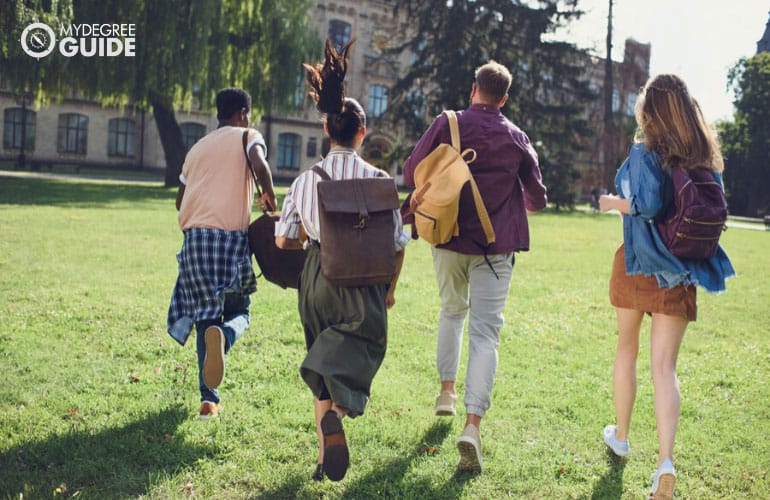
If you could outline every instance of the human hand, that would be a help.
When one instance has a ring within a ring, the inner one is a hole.
[[[270,195],[266,193],[257,198],[257,203],[259,207],[262,211],[273,211],[275,206],[275,198],[270,196]]]
[[[387,292],[386,299],[386,305],[388,309],[392,308],[395,305],[396,301],[394,293],[394,289],[393,291],[392,288]]]
[[[604,194],[599,197],[599,207],[600,211],[605,212],[616,208],[615,204],[616,200],[621,199],[615,195]]]

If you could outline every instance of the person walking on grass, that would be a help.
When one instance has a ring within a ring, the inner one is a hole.
[[[482,467],[480,423],[491,404],[490,399],[498,361],[497,350],[514,262],[514,252],[530,250],[527,211],[538,211],[546,206],[546,189],[542,182],[537,155],[526,134],[504,116],[499,109],[505,104],[512,79],[509,69],[491,60],[477,69],[470,96],[471,106],[458,114],[461,149],[472,148],[478,155],[469,168],[481,194],[496,235],[496,241],[488,246],[468,185],[462,191],[458,218],[459,234],[446,243],[432,248],[434,266],[441,302],[438,332],[437,367],[441,385],[434,409],[435,415],[456,415],[456,378],[458,371],[465,319],[470,314],[468,327],[469,351],[465,390],[466,423],[458,444],[460,458],[458,469],[479,472]],[[448,118],[442,114],[436,119],[418,142],[403,168],[404,185],[413,186],[415,167],[442,143],[451,144]]]
[[[682,80],[677,75],[661,74],[651,78],[643,88],[636,103],[636,114],[638,142],[632,146],[628,157],[618,170],[615,180],[618,195],[601,195],[599,202],[601,211],[618,210],[623,216],[623,243],[615,254],[610,282],[610,303],[615,306],[619,333],[613,375],[614,400],[616,423],[605,427],[603,437],[606,444],[617,456],[625,457],[630,453],[629,438],[632,411],[637,388],[636,367],[642,319],[645,314],[651,315],[651,368],[654,390],[654,408],[659,445],[657,466],[649,498],[672,499],[676,475],[673,462],[674,443],[680,411],[680,396],[676,367],[680,346],[689,322],[696,320],[696,284],[711,292],[725,292],[725,280],[735,274],[728,258],[720,246],[714,258],[693,260],[677,258],[664,246],[653,220],[660,215],[670,201],[661,197],[661,192],[670,192],[671,177],[666,173],[673,167],[695,168],[705,167],[712,171],[716,181],[722,184],[723,159],[715,139],[706,124],[700,108]]]
[[[167,329],[172,338],[184,345],[194,325],[197,335],[197,353],[201,402],[199,418],[203,420],[219,416],[220,398],[217,388],[223,380],[225,369],[225,355],[249,325],[250,294],[256,291],[256,280],[252,267],[247,235],[255,187],[246,158],[248,154],[264,194],[258,202],[275,207],[275,197],[270,169],[266,161],[266,148],[264,140],[258,131],[249,128],[251,97],[244,89],[228,88],[219,91],[216,97],[218,128],[200,139],[187,153],[180,177],[181,182],[176,203],[179,214],[179,225],[185,237],[178,256],[178,276],[168,312]]]
[[[302,249],[304,238],[308,252],[299,286],[299,312],[305,335],[307,354],[300,368],[301,375],[313,394],[316,429],[319,446],[319,454],[313,479],[322,480],[324,475],[335,482],[343,479],[349,466],[349,451],[342,424],[343,416],[356,417],[363,414],[369,398],[372,381],[384,358],[387,344],[387,309],[394,305],[396,285],[403,260],[404,249],[410,238],[403,229],[399,212],[394,210],[394,247],[396,251],[396,273],[390,284],[353,287],[336,286],[329,283],[320,272],[320,231],[317,186],[322,177],[309,168],[296,178],[287,192],[280,218],[275,230],[277,247]],[[318,109],[324,116],[324,131],[330,140],[331,148],[327,156],[317,164],[333,180],[382,177],[383,172],[360,158],[356,152],[361,146],[366,133],[366,116],[360,104],[353,99],[344,97],[344,81],[351,42],[338,53],[327,39],[324,62],[314,66],[306,65],[307,80]]]

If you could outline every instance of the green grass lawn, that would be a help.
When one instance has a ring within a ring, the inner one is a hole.
[[[228,357],[227,376],[221,388],[224,409],[218,421],[197,422],[198,398],[194,340],[182,349],[165,333],[165,320],[181,239],[173,204],[176,191],[152,185],[0,178],[0,372],[4,377],[0,402],[0,498],[290,498],[641,498],[646,495],[657,454],[649,364],[649,334],[644,335],[639,366],[639,389],[631,433],[632,456],[622,462],[609,456],[601,440],[601,430],[613,420],[611,375],[617,327],[606,293],[612,256],[622,237],[619,217],[581,213],[548,213],[531,216],[532,252],[517,255],[499,353],[499,369],[490,410],[482,426],[485,468],[481,476],[456,475],[456,443],[464,417],[437,419],[431,414],[438,383],[434,365],[438,301],[428,245],[420,241],[410,244],[390,323],[389,351],[375,380],[370,404],[364,417],[345,421],[353,465],[342,483],[310,481],[317,453],[310,393],[297,373],[305,349],[293,290],[283,290],[261,280],[253,299],[251,327]],[[680,356],[679,369],[683,402],[676,451],[678,498],[770,498],[770,348],[770,232],[733,229],[724,233],[723,244],[739,273],[722,296],[699,293],[699,320],[689,327]]]

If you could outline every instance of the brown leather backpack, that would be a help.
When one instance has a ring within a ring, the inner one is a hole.
[[[399,199],[393,179],[387,177],[334,180],[318,165],[312,170],[323,179],[318,185],[321,272],[328,282],[337,286],[363,286],[389,283],[395,274],[396,266],[394,240],[395,224],[393,211],[399,207]]]

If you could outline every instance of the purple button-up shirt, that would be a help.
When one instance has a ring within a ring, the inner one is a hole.
[[[527,211],[538,211],[546,206],[547,198],[538,164],[538,157],[526,134],[503,115],[497,107],[483,104],[473,104],[467,109],[457,113],[460,132],[461,150],[472,148],[477,152],[476,160],[468,166],[481,194],[496,234],[496,241],[487,250],[487,254],[502,254],[514,251],[529,251],[529,234]],[[460,235],[439,247],[465,254],[483,254],[486,239],[474,205],[470,185],[465,185],[461,194],[458,222]],[[414,172],[417,165],[441,143],[451,144],[449,125],[446,116],[441,114],[431,125],[418,142],[403,168],[404,185],[414,186]]]

